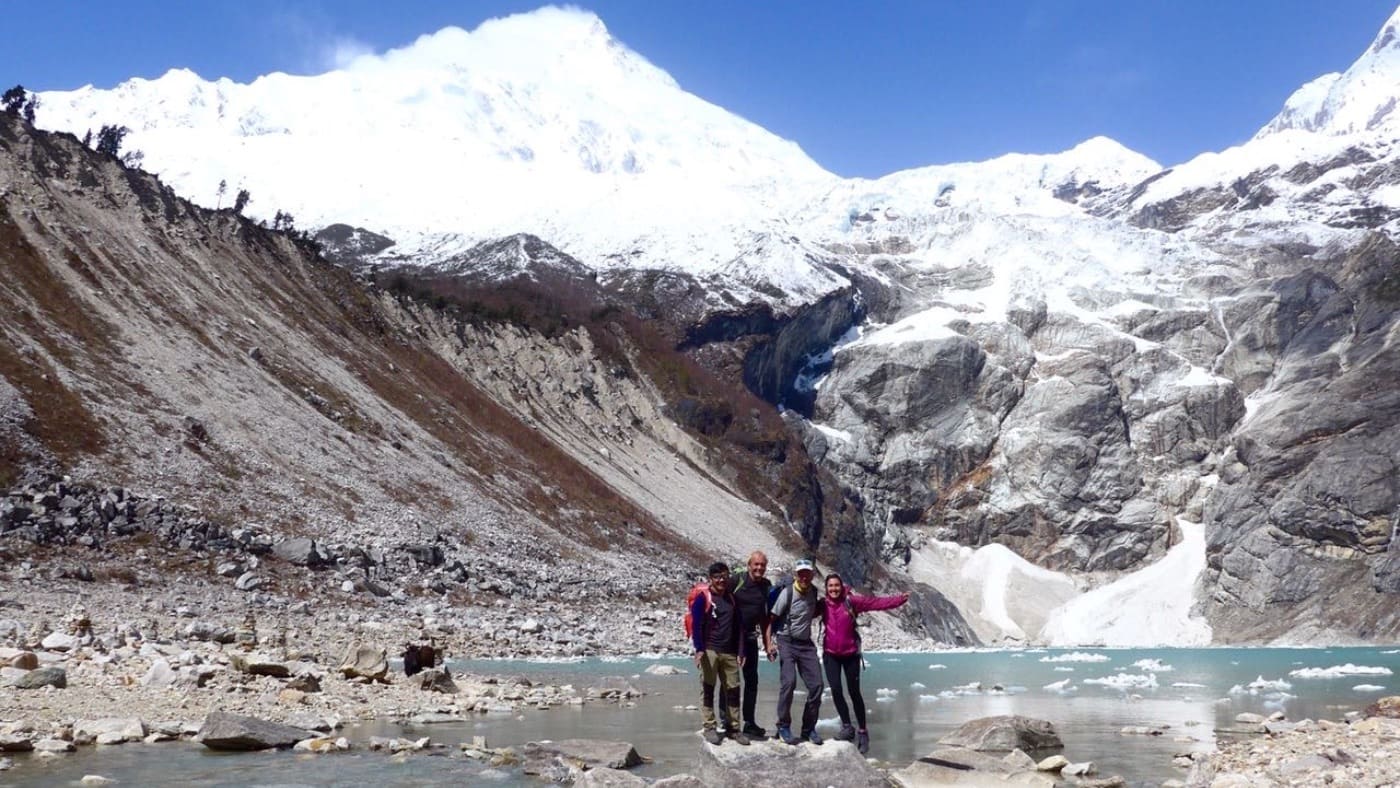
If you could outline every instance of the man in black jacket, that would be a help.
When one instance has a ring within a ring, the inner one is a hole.
[[[752,737],[766,737],[766,730],[756,724],[755,712],[758,689],[758,645],[760,632],[764,640],[764,649],[770,661],[777,657],[771,641],[768,624],[768,598],[772,583],[765,577],[768,560],[763,552],[755,551],[748,557],[746,574],[740,575],[735,584],[733,593],[744,623],[744,651],[751,657],[744,662],[742,669],[742,705],[743,733]]]

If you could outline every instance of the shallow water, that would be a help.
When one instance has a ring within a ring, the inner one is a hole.
[[[969,719],[996,714],[1021,714],[1053,721],[1065,743],[1064,753],[1073,760],[1094,760],[1103,774],[1119,774],[1142,786],[1184,774],[1170,764],[1173,754],[1212,747],[1240,712],[1285,712],[1290,719],[1337,719],[1381,696],[1400,693],[1400,654],[1391,648],[1324,649],[1098,649],[870,654],[862,680],[872,738],[871,757],[900,766],[935,750],[937,739]],[[59,759],[15,758],[17,769],[0,774],[0,786],[73,785],[85,774],[100,774],[129,784],[211,786],[365,785],[401,786],[477,784],[540,785],[518,773],[489,771],[479,764],[453,757],[458,743],[483,735],[490,746],[518,745],[532,740],[582,737],[629,740],[653,762],[639,772],[658,777],[690,770],[697,746],[698,712],[673,708],[699,702],[698,680],[687,660],[589,660],[575,663],[475,662],[454,666],[482,673],[513,675],[585,688],[603,676],[624,676],[649,694],[631,708],[599,703],[553,710],[476,716],[468,722],[403,729],[386,723],[354,726],[341,733],[361,742],[373,735],[427,736],[452,747],[439,757],[420,754],[396,762],[384,753],[357,752],[320,756],[284,753],[215,754],[191,742],[92,748]],[[777,664],[763,663],[760,676],[759,723],[773,729]],[[1290,671],[1348,664],[1389,669],[1392,674],[1309,678],[1289,676]],[[1166,736],[1120,736],[1124,726],[1170,725]],[[655,677],[641,671],[659,661],[692,671],[685,676]],[[1119,687],[1084,682],[1117,676],[1143,682],[1155,675],[1156,686]],[[835,732],[835,711],[828,697],[823,703],[821,731]],[[1075,652],[1098,655],[1104,662],[1054,661]],[[1291,688],[1247,686],[1260,678],[1290,683]],[[1133,666],[1143,660],[1156,660],[1155,671]],[[1070,684],[1059,691],[1044,686],[1067,680]],[[1383,688],[1357,691],[1358,684]],[[801,694],[793,707],[800,717]],[[966,686],[980,681],[981,691]]]

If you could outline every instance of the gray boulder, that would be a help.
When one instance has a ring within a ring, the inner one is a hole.
[[[1051,722],[1017,715],[1000,715],[972,720],[939,740],[939,744],[950,747],[961,747],[980,752],[1008,752],[1018,749],[1028,753],[1062,748],[1063,744]]]
[[[66,672],[63,668],[52,666],[31,670],[14,680],[13,686],[18,689],[37,689],[49,686],[57,688],[66,688],[67,684]]]
[[[146,724],[139,718],[132,718],[108,718],[88,720],[80,720],[74,723],[73,732],[75,737],[90,737],[96,739],[106,734],[118,736],[121,741],[141,741],[147,734]]]
[[[364,678],[379,681],[387,681],[388,663],[386,651],[382,648],[354,645],[349,649],[338,670],[347,678]]]
[[[841,786],[845,788],[883,788],[889,784],[885,775],[869,763],[850,742],[829,741],[821,746],[804,745],[792,746],[774,740],[758,741],[747,747],[730,742],[719,745],[701,744],[696,776],[706,785],[722,785],[731,788],[791,788],[795,786]]]
[[[253,717],[222,712],[212,712],[206,718],[196,738],[207,748],[217,750],[245,751],[293,747],[298,741],[316,737],[314,732]]]
[[[1037,770],[1034,763],[1016,762],[960,747],[940,749],[891,774],[894,783],[909,788],[940,785],[1020,785],[1050,788],[1058,783],[1054,776]]]
[[[0,737],[0,752],[28,752],[33,750],[33,744],[27,737],[16,734],[2,734]]]
[[[648,784],[645,779],[633,773],[616,769],[602,768],[594,768],[586,771],[573,782],[575,788],[642,788]]]
[[[285,678],[290,676],[290,671],[286,664],[267,655],[255,652],[246,654],[234,653],[230,655],[230,664],[234,670],[251,675],[258,675]]]
[[[521,750],[522,758],[527,761],[540,761],[558,758],[564,762],[582,769],[604,768],[609,769],[626,769],[642,764],[642,758],[631,744],[624,742],[583,739],[529,742]]]
[[[423,671],[416,677],[419,683],[420,689],[448,694],[456,694],[460,690],[445,669],[432,668]]]

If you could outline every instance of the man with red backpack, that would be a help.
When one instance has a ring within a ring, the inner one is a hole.
[[[694,650],[694,663],[701,673],[703,736],[708,743],[716,745],[722,743],[714,710],[715,684],[718,679],[723,696],[723,706],[729,737],[741,745],[750,745],[750,739],[740,728],[739,716],[740,700],[740,671],[746,660],[753,657],[747,653],[742,612],[729,588],[730,570],[724,562],[717,562],[708,567],[708,587],[701,586],[693,590],[686,622]]]

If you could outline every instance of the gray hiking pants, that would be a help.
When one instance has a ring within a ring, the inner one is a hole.
[[[791,728],[791,706],[799,672],[807,693],[800,732],[803,736],[812,731],[817,724],[824,686],[819,655],[815,644],[809,640],[792,640],[781,634],[778,638],[780,682],[777,706],[777,726]]]

